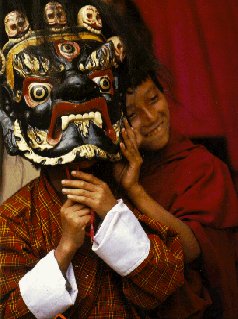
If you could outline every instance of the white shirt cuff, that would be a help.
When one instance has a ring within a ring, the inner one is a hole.
[[[75,303],[78,291],[72,265],[70,265],[66,273],[66,277],[71,287],[69,291],[66,288],[66,280],[60,270],[54,255],[54,251],[51,251],[37,263],[35,267],[23,276],[19,282],[20,291],[23,299],[28,308],[34,315],[37,319],[47,319],[55,317],[58,313],[62,313]]]
[[[135,216],[123,202],[121,199],[107,214],[95,236],[92,250],[114,270],[122,276],[126,276],[139,266],[148,255],[150,250],[150,240]]]

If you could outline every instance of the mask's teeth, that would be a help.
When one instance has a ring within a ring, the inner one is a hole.
[[[68,116],[63,116],[61,117],[62,123],[62,131],[64,131],[67,127],[69,121],[68,120]]]
[[[74,121],[76,118],[76,116],[71,114],[69,117],[69,122]]]
[[[76,116],[76,120],[82,120],[82,118],[83,118],[81,114],[77,114]]]
[[[96,112],[95,114],[94,121],[97,126],[101,128],[102,128],[102,120],[101,113],[100,112]]]
[[[83,115],[83,119],[86,120],[90,119],[89,118],[89,114],[88,113],[84,113]]]
[[[70,122],[75,121],[82,121],[82,126],[84,121],[88,123],[85,124],[88,125],[89,120],[92,120],[94,123],[96,125],[101,128],[102,128],[102,120],[101,113],[99,112],[92,112],[88,113],[84,113],[83,115],[80,114],[67,116],[63,116],[61,117],[62,123],[62,131],[64,131],[66,129]]]

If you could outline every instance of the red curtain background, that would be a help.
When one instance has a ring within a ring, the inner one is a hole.
[[[180,103],[171,107],[173,124],[184,133],[191,137],[210,137],[221,136],[226,138],[230,167],[238,186],[238,4],[237,0],[136,0],[144,18],[153,33],[156,51],[160,60],[171,70],[175,83],[175,96]]]

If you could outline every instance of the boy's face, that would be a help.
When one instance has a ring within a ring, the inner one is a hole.
[[[129,88],[126,98],[126,104],[127,116],[134,130],[139,148],[156,151],[166,146],[169,140],[169,124],[170,126],[168,103],[164,95],[150,78],[149,78],[133,90]]]

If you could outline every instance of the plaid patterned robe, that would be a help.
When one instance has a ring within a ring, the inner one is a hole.
[[[158,306],[183,283],[183,257],[182,248],[177,236],[174,232],[161,224],[135,212],[151,241],[151,249],[148,257],[143,261],[141,265],[126,277],[121,277],[106,265],[91,249],[90,239],[87,237],[84,244],[73,258],[72,262],[79,292],[75,305],[64,314],[66,318],[129,318],[154,318],[151,311]],[[42,173],[39,178],[31,182],[5,202],[0,208],[1,248],[0,262],[1,266],[1,318],[11,319],[16,318],[34,318],[34,316],[30,313],[21,296],[18,283],[25,273],[32,269],[38,261],[50,251],[56,248],[61,236],[60,210],[61,204],[54,190]]]

